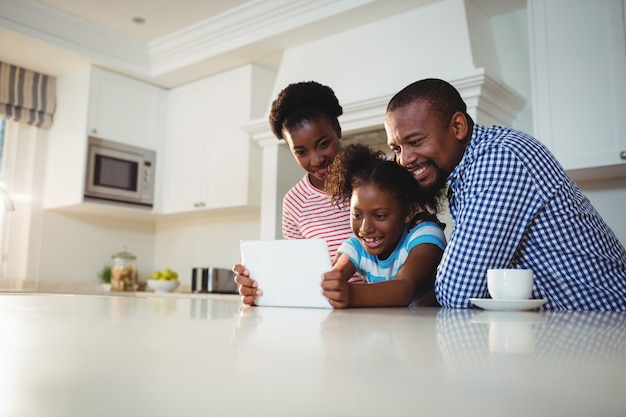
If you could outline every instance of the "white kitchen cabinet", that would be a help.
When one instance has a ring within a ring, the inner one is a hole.
[[[161,158],[160,153],[164,137],[164,117],[165,89],[97,68],[87,67],[78,71],[57,78],[57,109],[55,113],[53,126],[47,131],[46,146],[46,172],[43,196],[43,205],[44,209],[97,207],[102,205],[85,203],[83,198],[87,155],[87,144],[89,135],[150,149],[157,151],[157,176]]]
[[[166,140],[165,185],[161,207],[164,214],[197,212],[201,213],[212,210],[258,209],[260,202],[261,150],[241,128],[253,118],[262,115],[268,105],[274,76],[272,71],[253,65],[246,65],[169,91],[168,96]]]
[[[165,168],[165,185],[161,207],[164,213],[174,213],[203,208],[206,204],[207,189],[205,180],[208,172],[207,161],[208,148],[210,103],[209,99],[210,89],[210,83],[207,79],[169,90],[167,101],[166,153]]]
[[[546,144],[553,152],[567,171],[589,173],[597,178],[610,175],[626,176],[626,85],[626,61],[625,0],[528,0],[533,88],[533,104],[535,136]],[[585,175],[579,175],[578,179],[585,179]]]
[[[115,73],[98,68],[91,68],[89,99],[89,111],[87,131],[89,135],[145,148],[156,149],[157,141],[164,124],[159,122],[164,117],[165,95],[165,89]]]

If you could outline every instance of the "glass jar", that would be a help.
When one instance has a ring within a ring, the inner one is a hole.
[[[113,263],[111,274],[111,291],[135,291],[137,287],[137,276],[135,264],[136,256],[125,250],[123,251],[112,255]]]

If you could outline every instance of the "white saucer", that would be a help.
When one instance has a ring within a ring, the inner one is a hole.
[[[482,309],[496,311],[519,311],[536,309],[546,303],[548,299],[535,299],[513,300],[497,300],[485,298],[470,298],[471,302]]]

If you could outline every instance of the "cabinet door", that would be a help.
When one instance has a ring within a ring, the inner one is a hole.
[[[550,0],[530,0],[528,4],[533,65],[533,83],[535,136],[548,145],[566,169],[571,170],[619,165],[626,163],[626,45],[624,0]]]
[[[249,205],[249,199],[250,145],[249,136],[241,127],[250,120],[251,75],[249,66],[237,69],[219,74],[211,78],[211,107],[209,132],[210,144],[208,155],[209,169],[207,177],[208,203],[208,208],[224,208]]]
[[[56,92],[57,96],[57,106],[52,127],[48,130],[46,140],[45,182],[43,192],[43,208],[50,209],[71,206],[77,206],[83,202],[87,148],[87,140],[85,133],[88,114],[90,72],[88,67],[75,72],[62,75],[57,78]]]
[[[261,150],[249,141],[249,135],[242,128],[251,118],[253,103],[252,97],[268,96],[273,84],[273,72],[249,65],[221,73],[191,84],[170,90],[168,98],[166,145],[166,158],[164,180],[165,186],[162,201],[162,212],[167,214],[196,212],[201,213],[237,209],[258,209],[260,201]]]
[[[164,180],[165,188],[162,201],[162,213],[180,213],[206,208],[207,190],[206,181],[208,170],[207,158],[209,134],[209,118],[210,110],[208,82],[204,80],[170,90],[168,100],[166,139],[165,171]]]
[[[90,99],[88,126],[88,134],[93,136],[141,147],[152,149],[157,149],[161,132],[163,128],[163,114],[165,90],[159,87],[114,73],[93,67],[91,76]]]

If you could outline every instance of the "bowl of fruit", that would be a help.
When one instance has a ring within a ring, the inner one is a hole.
[[[154,271],[152,274],[152,278],[147,280],[147,287],[155,292],[163,293],[167,292],[171,292],[179,286],[178,275],[176,272],[168,268],[161,271]]]

